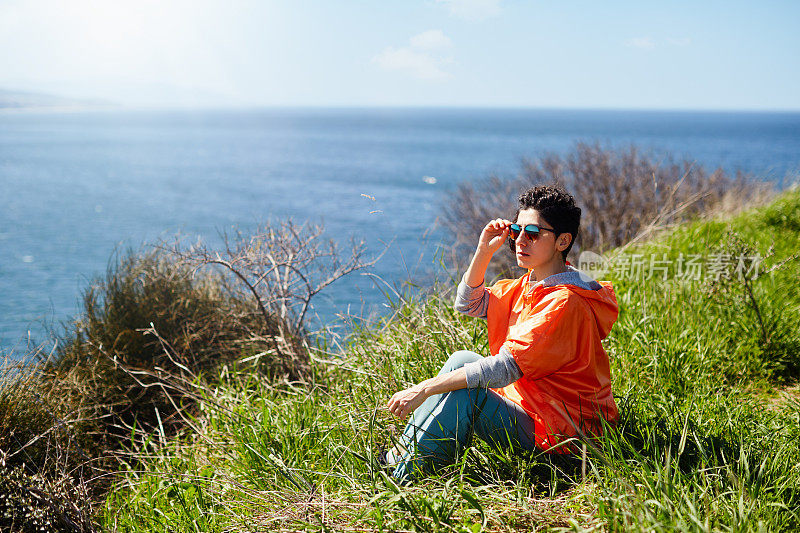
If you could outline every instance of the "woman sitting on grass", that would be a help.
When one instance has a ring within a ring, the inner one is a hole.
[[[402,419],[414,412],[398,444],[378,460],[394,466],[394,478],[404,481],[437,465],[452,464],[473,433],[496,446],[510,446],[564,453],[570,449],[563,441],[579,435],[599,435],[603,419],[613,424],[619,415],[611,392],[609,360],[601,344],[618,317],[618,307],[611,283],[594,281],[565,262],[579,228],[581,211],[570,194],[559,187],[537,186],[521,194],[515,220],[495,219],[483,227],[475,254],[458,287],[455,309],[470,316],[488,319],[489,358],[470,351],[458,351],[450,357],[437,376],[393,395],[388,404],[389,412]],[[490,288],[484,288],[484,276],[491,257],[508,241],[519,266],[529,271],[519,279],[498,281]]]

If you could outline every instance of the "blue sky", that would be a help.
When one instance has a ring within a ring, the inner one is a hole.
[[[213,0],[0,0],[0,88],[44,92],[82,98],[100,98],[134,106],[441,106],[674,109],[800,110],[800,1],[665,1],[409,0],[403,1]]]

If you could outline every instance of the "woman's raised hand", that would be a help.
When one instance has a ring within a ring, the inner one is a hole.
[[[491,221],[483,228],[479,240],[478,249],[493,254],[505,243],[509,233],[509,227],[512,223],[511,221],[499,218]]]
[[[476,287],[483,283],[485,273],[493,255],[503,244],[506,240],[509,234],[509,228],[512,222],[505,219],[498,218],[493,220],[486,224],[481,233],[476,251],[463,277],[463,281],[470,287]]]

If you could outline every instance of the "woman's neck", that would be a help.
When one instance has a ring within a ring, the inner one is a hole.
[[[537,281],[541,281],[552,275],[569,271],[564,261],[558,261],[547,265],[541,265],[533,269],[533,275]]]

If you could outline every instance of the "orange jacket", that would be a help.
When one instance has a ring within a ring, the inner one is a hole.
[[[494,390],[523,408],[536,422],[535,443],[545,451],[565,439],[576,435],[575,425],[585,434],[596,435],[600,433],[600,416],[612,423],[616,422],[619,413],[612,394],[609,360],[601,342],[609,333],[618,316],[618,306],[611,282],[602,281],[598,290],[585,289],[575,285],[559,284],[552,286],[530,285],[526,275],[514,280],[502,280],[489,289],[487,313],[489,345],[492,355],[497,355],[501,347],[505,347],[513,356],[523,374],[522,378],[503,388]],[[567,452],[564,446],[550,451]]]

